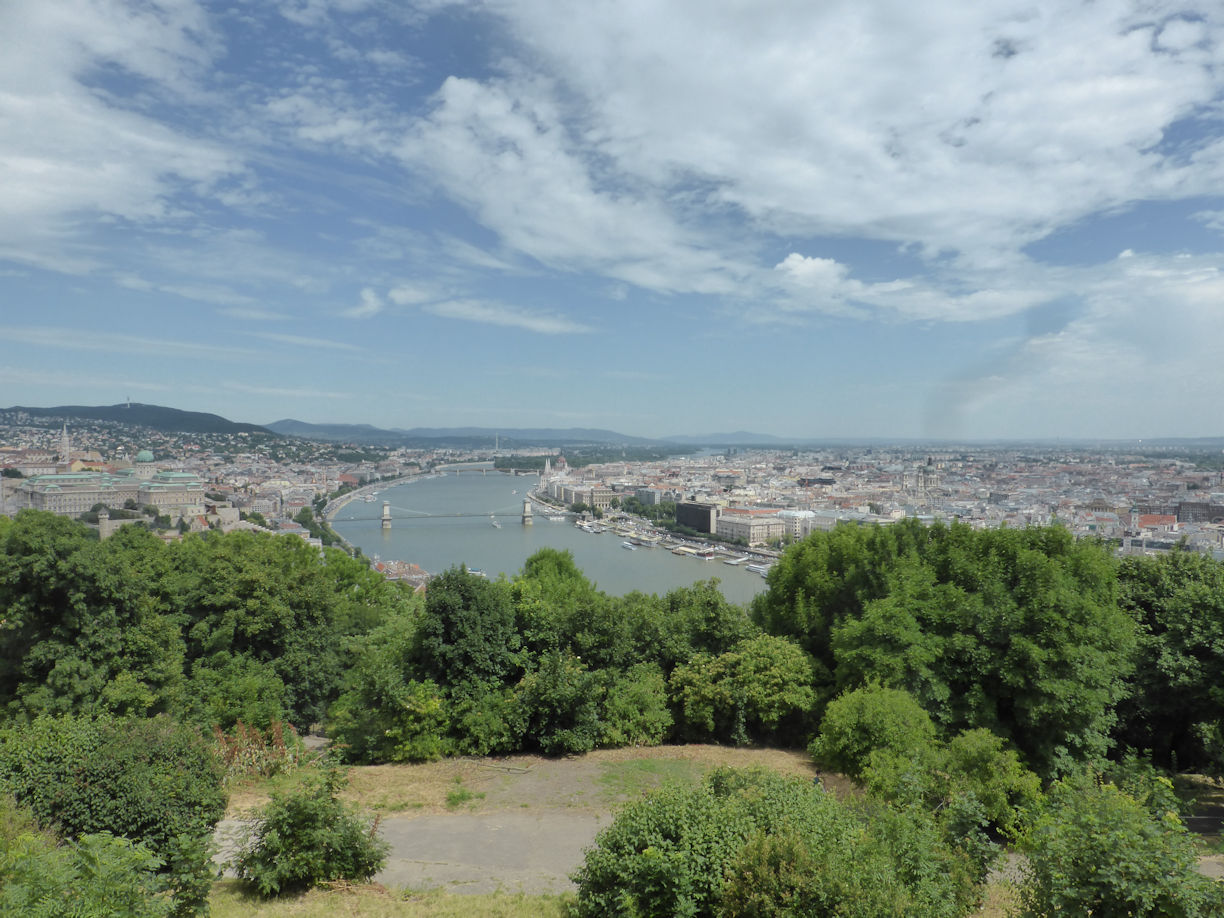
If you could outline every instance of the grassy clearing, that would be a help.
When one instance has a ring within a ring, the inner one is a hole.
[[[492,918],[566,918],[572,896],[534,896],[504,893],[473,895],[434,890],[392,891],[376,884],[328,890],[316,890],[301,896],[269,901],[246,895],[237,881],[228,880],[215,883],[210,900],[212,918],[386,918],[465,918],[476,915]],[[974,918],[1008,918],[1014,914],[1018,903],[1014,888],[1006,884],[994,884],[987,888],[984,903]]]
[[[604,811],[641,795],[669,779],[696,779],[718,765],[763,766],[782,773],[809,777],[816,774],[809,756],[800,751],[691,745],[598,750],[583,756],[560,758],[520,755],[494,759],[452,759],[414,765],[355,766],[346,770],[350,782],[342,797],[383,816],[435,814],[453,810],[456,784],[466,788],[473,796],[463,801],[470,809],[488,810],[500,808],[574,807]],[[318,767],[309,766],[269,779],[244,778],[231,784],[228,817],[241,817],[266,804],[272,792],[289,790]]]
[[[346,918],[353,915],[362,918],[466,918],[477,915],[493,918],[565,918],[567,897],[536,896],[502,893],[479,895],[455,894],[440,890],[418,891],[392,891],[376,884],[313,891],[300,896],[266,900],[247,895],[237,881],[228,880],[215,883],[209,902],[211,918]]]
[[[708,769],[698,762],[685,759],[649,759],[643,758],[600,763],[600,771],[597,781],[609,803],[618,803],[636,797],[669,781],[685,781],[696,782]]]

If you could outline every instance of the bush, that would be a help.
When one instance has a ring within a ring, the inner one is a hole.
[[[969,812],[965,802],[972,799],[984,825],[1009,838],[1019,833],[1021,817],[1040,799],[1040,782],[1036,775],[1022,766],[1016,751],[1006,748],[1006,741],[982,728],[962,732],[945,744],[934,742],[923,749],[904,754],[890,749],[879,749],[870,754],[858,781],[874,797],[897,804],[921,804],[931,810],[946,813],[950,807],[961,807],[961,817]]]
[[[334,768],[323,776],[309,779],[293,792],[274,794],[271,803],[263,810],[233,865],[238,875],[265,897],[306,890],[325,883],[342,880],[365,881],[374,875],[384,863],[390,846],[377,836],[377,820],[370,824],[336,796],[346,781]]]
[[[1029,858],[1021,894],[1024,918],[1043,918],[1073,914],[1107,917],[1156,916],[1160,918],[1206,918],[1224,913],[1224,885],[1198,874],[1194,841],[1173,811],[1157,816],[1113,784],[1080,776],[1059,781],[1051,788],[1046,803],[1023,840],[1022,848]]]
[[[869,757],[875,750],[885,750],[904,758],[926,755],[935,744],[935,728],[925,710],[906,692],[873,684],[841,695],[828,705],[821,726],[821,732],[808,748],[821,767],[858,778],[867,766]]]
[[[671,785],[623,809],[598,838],[575,877],[579,890],[576,912],[582,918],[598,916],[837,915],[872,918],[905,914],[917,918],[953,918],[966,912],[973,891],[965,859],[943,845],[929,815],[919,810],[899,812],[881,808],[852,808],[835,801],[810,782],[755,770],[716,769],[699,786]]]
[[[55,826],[68,840],[99,833],[111,833],[145,845],[163,861],[162,869],[180,913],[202,906],[216,872],[211,863],[211,834],[225,807],[221,769],[210,744],[198,731],[163,717],[145,719],[69,717],[40,717],[31,724],[0,730],[0,786],[28,808],[42,826]]]
[[[538,668],[524,676],[516,688],[516,695],[526,720],[525,739],[546,755],[584,753],[593,749],[598,738],[601,683],[599,676],[590,672],[580,659],[570,653],[551,652],[541,655]]]
[[[718,655],[698,654],[676,667],[671,676],[671,693],[688,735],[693,739],[721,741],[744,745],[756,738],[785,742],[807,734],[803,729],[818,700],[813,688],[814,668],[812,659],[794,643],[786,639],[767,635],[758,635],[739,642],[730,650]]]
[[[73,918],[166,918],[174,905],[157,873],[161,860],[143,845],[105,833],[82,835],[78,840],[61,843],[48,833],[39,830],[32,817],[7,798],[0,798],[0,915],[4,918],[60,918],[69,914]]]
[[[599,745],[605,747],[657,745],[663,741],[672,725],[672,717],[667,706],[666,683],[661,669],[656,663],[638,663],[622,673],[606,669],[603,674],[606,686],[599,728]]]

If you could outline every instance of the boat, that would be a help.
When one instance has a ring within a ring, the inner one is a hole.
[[[638,549],[638,546],[633,544],[629,541],[622,541],[622,547],[628,550],[635,551]]]
[[[752,564],[747,564],[746,569],[762,576],[766,576],[771,568],[772,564],[763,564],[756,563]]]
[[[712,561],[715,557],[717,553],[713,550],[707,549],[705,550],[697,551],[694,553],[695,557],[705,561]]]
[[[493,527],[498,528],[502,528],[500,522],[492,515],[490,515],[490,520]]]
[[[749,556],[743,556],[745,557],[726,559],[723,563],[730,566],[737,566],[749,560]]]
[[[363,498],[365,502],[373,502],[375,497],[371,494],[367,494]]]

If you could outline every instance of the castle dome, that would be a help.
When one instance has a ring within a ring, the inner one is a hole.
[[[150,450],[143,449],[138,452],[136,459],[137,462],[150,463],[154,461],[154,457]]]

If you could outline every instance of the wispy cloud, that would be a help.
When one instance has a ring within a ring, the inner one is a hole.
[[[453,300],[425,305],[425,311],[442,317],[507,327],[514,327],[541,334],[553,335],[586,333],[593,332],[595,328],[561,316],[527,312],[501,304],[474,300]]]
[[[295,346],[357,352],[363,350],[352,344],[331,339],[280,333],[264,332],[254,332],[251,336],[262,339]]]
[[[362,290],[360,296],[360,304],[340,312],[343,317],[359,319],[370,318],[382,312],[386,306],[376,291],[367,287]]]
[[[212,360],[236,360],[250,358],[255,352],[247,348],[216,345],[192,341],[152,338],[108,331],[31,326],[10,326],[5,329],[4,336],[7,341],[53,350],[62,349],[142,355],[146,357],[205,358]]]
[[[291,318],[288,314],[265,309],[250,307],[228,307],[218,311],[223,315],[241,320],[262,321],[285,320]]]
[[[333,399],[351,399],[356,397],[350,393],[327,390],[254,385],[235,382],[223,382],[217,387],[226,390],[246,394],[284,398]]]

